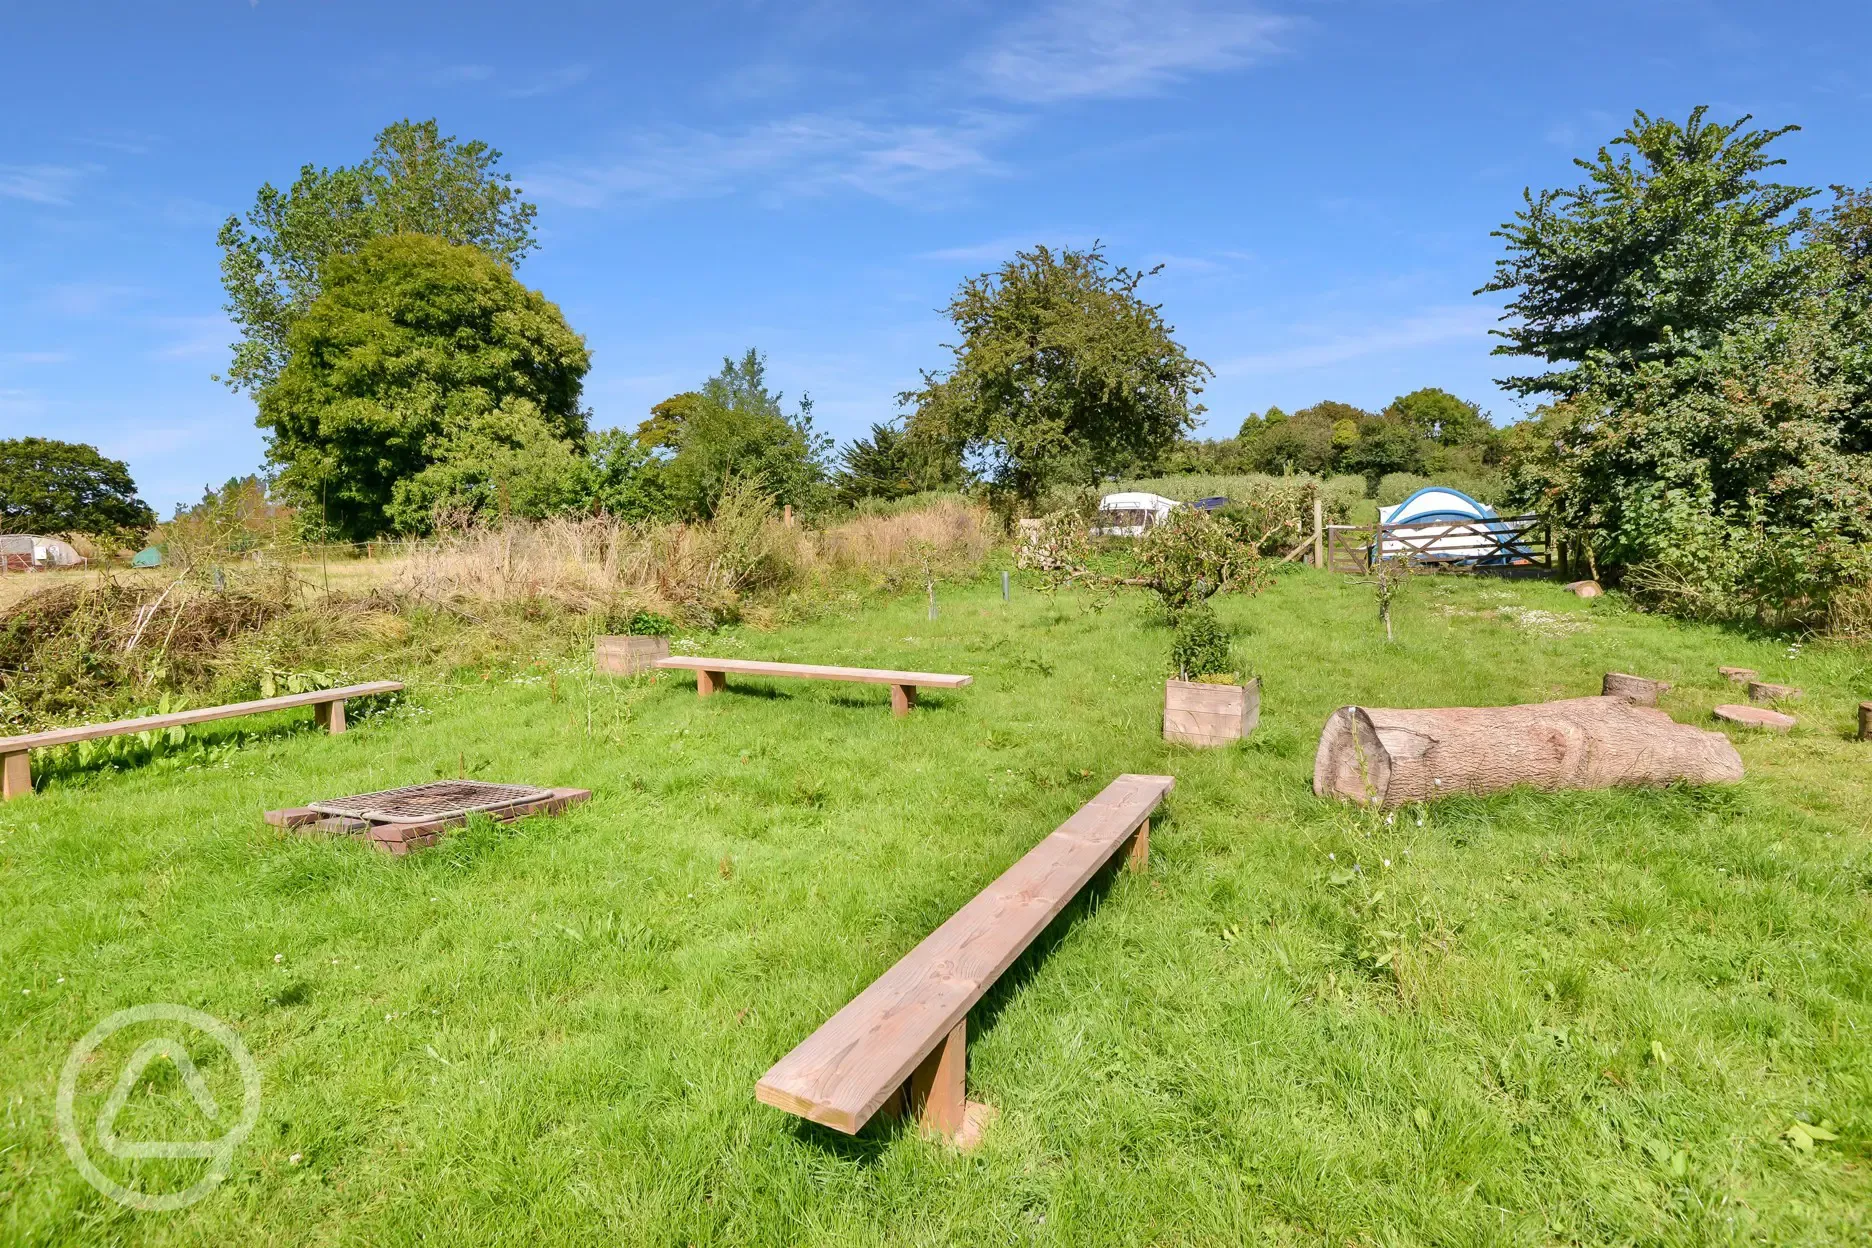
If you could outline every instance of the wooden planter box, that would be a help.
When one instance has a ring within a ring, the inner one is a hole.
[[[630,675],[649,670],[657,659],[668,657],[670,653],[670,643],[666,637],[605,635],[597,638],[595,648],[595,665],[599,672]]]
[[[1201,747],[1221,746],[1246,737],[1257,725],[1260,708],[1260,680],[1256,678],[1244,686],[1170,680],[1166,682],[1163,736],[1166,741]]]

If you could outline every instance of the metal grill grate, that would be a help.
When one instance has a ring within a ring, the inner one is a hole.
[[[472,812],[493,810],[552,797],[552,790],[530,786],[489,783],[469,780],[445,780],[314,803],[308,808],[319,813],[387,823],[414,823],[464,815]]]

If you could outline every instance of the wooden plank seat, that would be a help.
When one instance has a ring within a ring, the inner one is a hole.
[[[755,1087],[758,1100],[845,1133],[857,1133],[877,1111],[914,1114],[925,1128],[954,1140],[970,1119],[964,1084],[967,1013],[1072,899],[1127,844],[1129,868],[1142,871],[1148,855],[1149,818],[1174,785],[1173,777],[1125,774],[1114,781],[764,1074]]]
[[[731,659],[699,656],[675,656],[657,659],[653,664],[658,669],[696,671],[698,696],[705,697],[725,689],[728,674],[886,684],[891,685],[891,703],[894,715],[905,716],[915,704],[917,687],[955,689],[972,685],[972,676],[963,675]]]
[[[310,705],[314,710],[316,724],[334,734],[346,731],[345,704],[348,699],[398,691],[404,687],[401,682],[382,681],[95,724],[52,729],[29,734],[0,738],[0,796],[7,800],[31,792],[30,749],[48,748],[92,739],[150,731]]]

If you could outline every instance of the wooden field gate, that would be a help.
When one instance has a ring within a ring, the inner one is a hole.
[[[1339,573],[1360,574],[1370,570],[1376,558],[1408,559],[1421,570],[1473,572],[1503,576],[1548,576],[1554,569],[1554,545],[1548,524],[1536,515],[1486,519],[1366,525],[1326,525],[1326,566]]]

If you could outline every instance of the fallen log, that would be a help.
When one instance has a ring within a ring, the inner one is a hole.
[[[1391,709],[1342,707],[1327,720],[1315,757],[1314,793],[1389,808],[1452,794],[1484,794],[1524,784],[1547,790],[1662,785],[1681,780],[1696,783],[1730,782],[1744,777],[1740,756],[1724,734],[1677,723],[1662,711],[1635,705],[1623,697],[1597,696],[1534,704],[1484,708]]]

